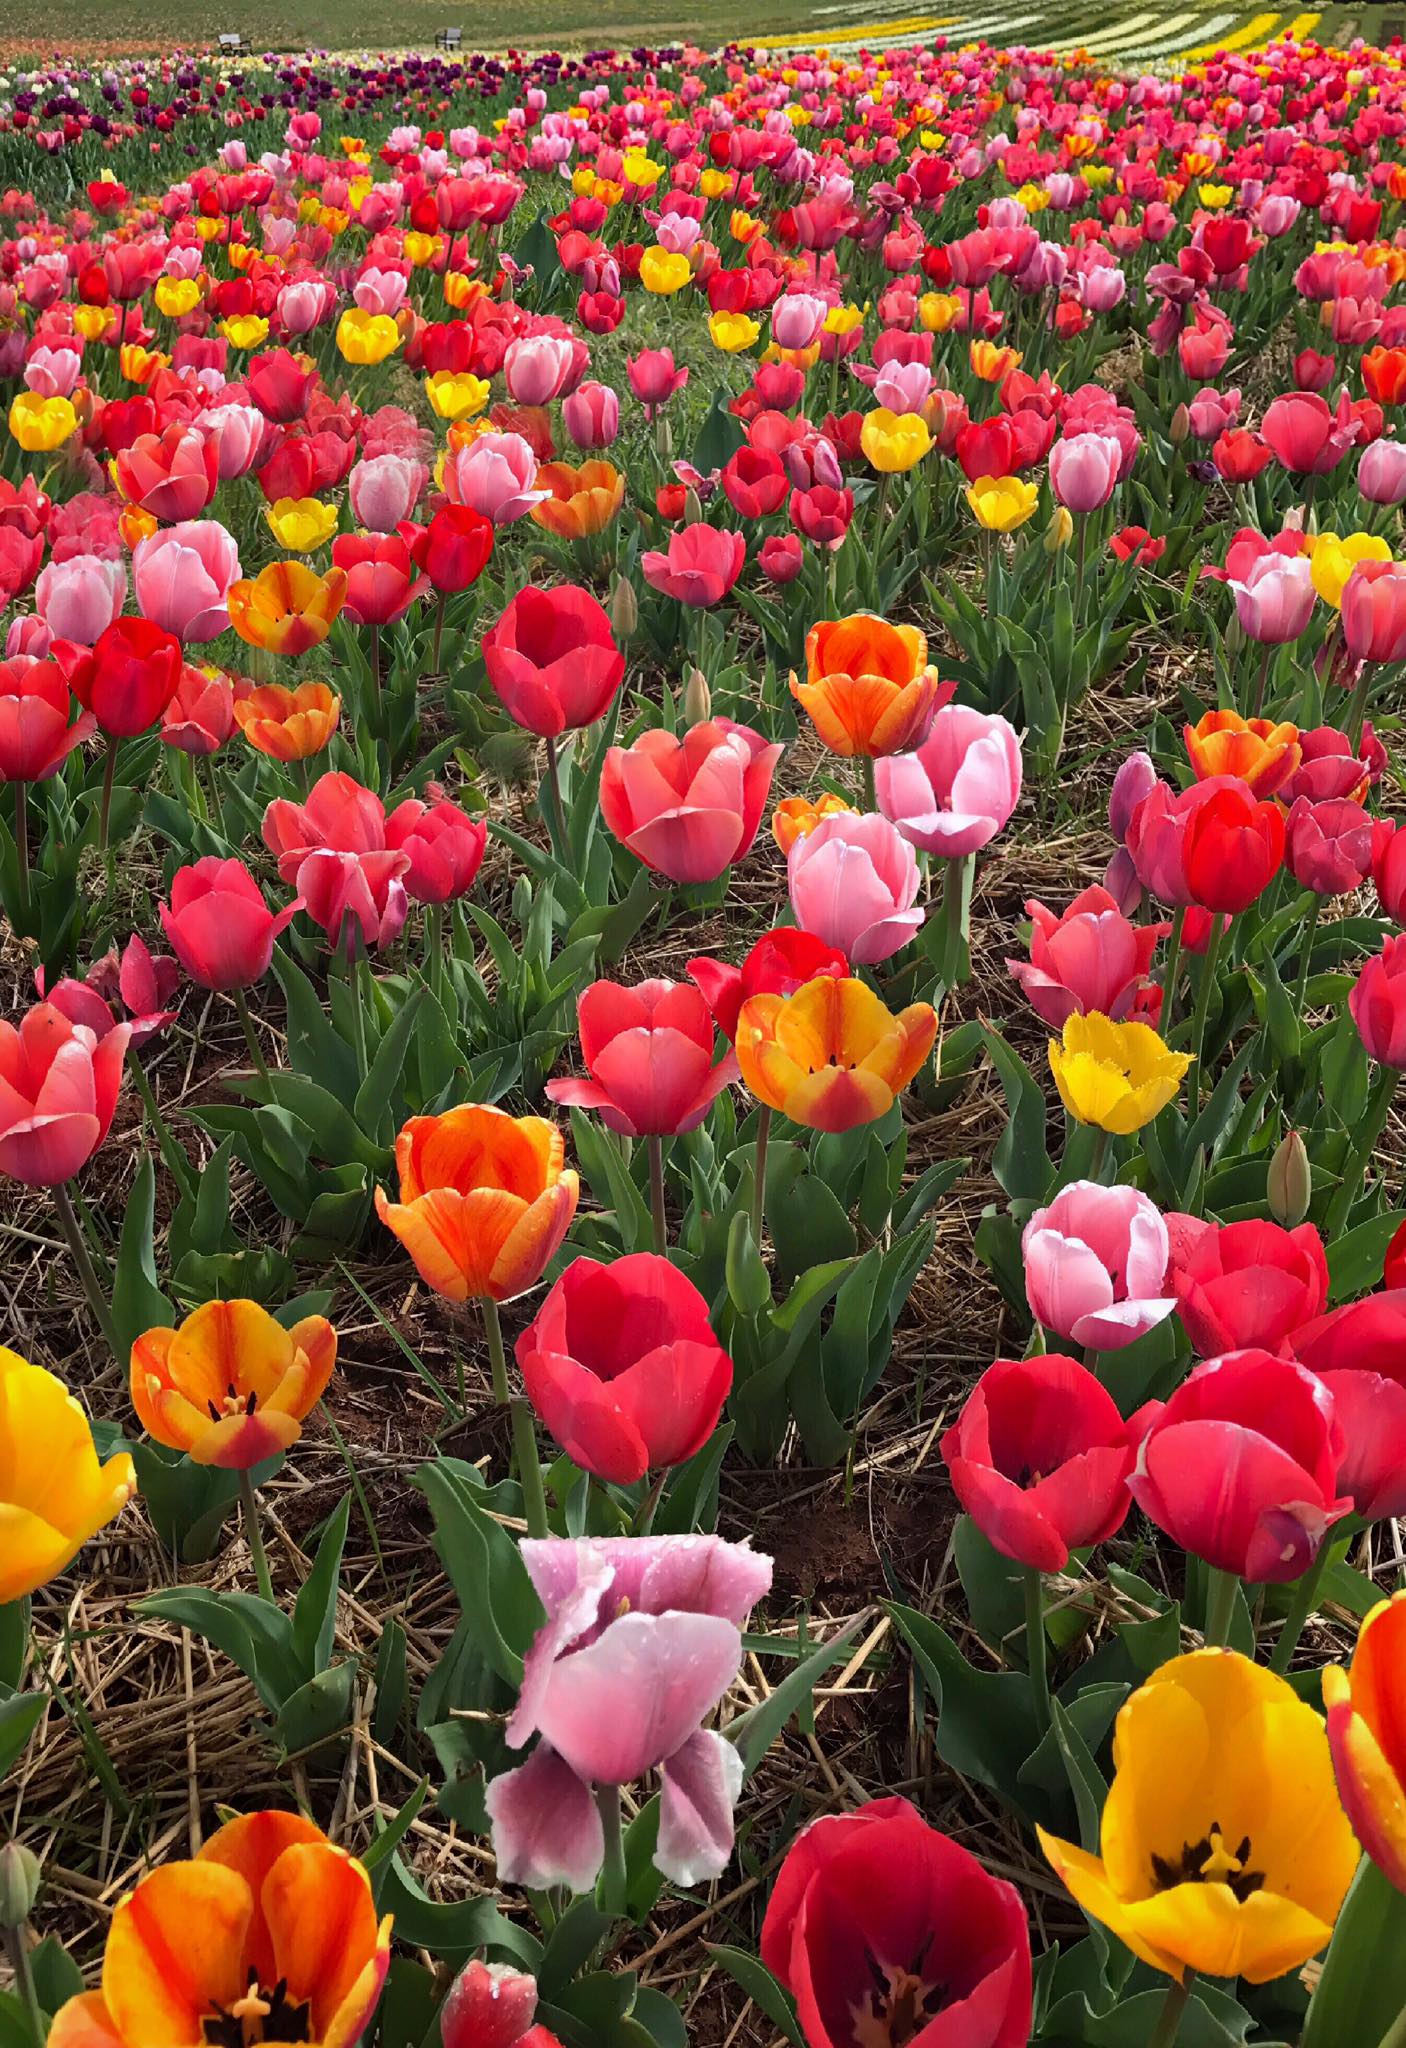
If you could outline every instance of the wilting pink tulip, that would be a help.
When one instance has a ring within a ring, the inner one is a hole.
[[[518,520],[551,493],[534,488],[538,463],[529,443],[517,433],[486,433],[447,454],[443,470],[443,488],[448,501],[474,509],[500,527]]]
[[[114,1114],[131,1027],[118,1023],[99,1040],[89,1027],[74,1023],[53,1003],[42,1003],[28,1010],[18,1027],[0,1019],[0,1173],[29,1186],[55,1186],[74,1177],[106,1136]]]
[[[51,561],[39,572],[34,593],[35,606],[53,638],[90,646],[121,612],[128,588],[127,570],[121,561],[92,554],[78,554],[61,561]]]
[[[391,534],[402,522],[410,520],[428,481],[429,471],[424,463],[404,455],[388,452],[355,464],[348,476],[348,493],[354,514],[361,525],[376,533]]]
[[[546,332],[521,337],[509,343],[504,355],[503,370],[509,395],[518,405],[545,406],[560,396],[570,381],[575,367],[575,346],[570,337]]]
[[[1019,801],[1022,770],[1020,738],[1005,718],[949,703],[936,712],[927,738],[917,751],[875,761],[876,788],[881,811],[915,847],[946,857],[957,857],[979,850],[1003,828]]]
[[[1170,928],[1164,924],[1135,925],[1120,912],[1112,896],[1101,886],[1086,888],[1060,917],[1034,899],[1024,906],[1033,924],[1030,961],[1006,960],[1006,965],[1043,1021],[1058,1031],[1072,1013],[1098,1012],[1120,1022],[1131,1013],[1140,991],[1147,985],[1149,966],[1159,940]]]
[[[242,574],[236,540],[218,521],[207,519],[179,523],[154,533],[138,543],[133,554],[133,571],[137,604],[143,615],[184,641],[202,643],[216,638],[229,627],[227,593]]]
[[[1372,850],[1372,821],[1359,804],[1343,799],[1315,802],[1300,796],[1290,810],[1286,831],[1285,865],[1300,886],[1326,897],[1346,894],[1360,887],[1370,869]]]
[[[748,851],[756,835],[781,749],[748,727],[717,718],[691,727],[680,739],[658,728],[647,729],[629,748],[612,747],[606,755],[600,790],[601,813],[610,831],[648,866],[680,884],[713,880]]]
[[[1263,554],[1250,564],[1242,580],[1228,579],[1240,624],[1247,637],[1262,645],[1283,645],[1298,638],[1306,628],[1316,598],[1310,562],[1306,556],[1287,557],[1276,554]]]
[[[1382,437],[1370,443],[1361,453],[1358,464],[1358,489],[1366,501],[1384,506],[1398,506],[1406,501],[1406,442]]]
[[[211,756],[229,738],[235,724],[233,687],[228,676],[218,671],[210,674],[191,663],[184,663],[176,692],[162,713],[161,737],[164,743],[193,756]]]
[[[487,821],[471,817],[451,801],[441,798],[429,805],[417,799],[405,799],[386,820],[386,846],[409,856],[410,864],[404,875],[405,891],[417,902],[440,905],[464,895],[472,885],[482,861],[487,839]]]
[[[1123,449],[1117,439],[1094,431],[1073,434],[1057,441],[1051,449],[1049,459],[1050,484],[1056,500],[1072,513],[1087,515],[1108,503],[1119,480]]]
[[[614,444],[619,428],[619,397],[611,387],[595,381],[583,383],[562,402],[562,419],[571,438],[580,449],[600,449]]]
[[[872,964],[890,957],[911,940],[924,921],[925,911],[915,903],[922,882],[914,849],[889,820],[877,813],[839,813],[823,818],[818,826],[793,842],[788,857],[788,888],[797,925],[840,950],[856,965]]]
[[[1167,1318],[1177,1304],[1163,1289],[1170,1250],[1167,1226],[1154,1204],[1134,1187],[1077,1180],[1063,1188],[1049,1205],[1033,1212],[1022,1234],[1022,1256],[1028,1305],[1039,1323],[1063,1339],[1099,1351],[1125,1349]]]
[[[650,979],[633,988],[600,979],[583,991],[578,1004],[578,1026],[582,1056],[590,1079],[556,1079],[546,1085],[553,1102],[595,1110],[608,1128],[628,1137],[674,1135],[697,1127],[722,1089],[738,1078],[737,1060],[731,1052],[714,1066],[714,1023],[704,996],[692,984]]]
[[[561,1882],[579,1893],[593,1885],[604,1858],[603,1824],[591,1788],[631,1783],[653,1769],[661,1773],[661,1803],[655,1867],[685,1886],[721,1874],[732,1851],[732,1812],[742,1781],[741,1756],[725,1738],[701,1725],[729,1688],[741,1664],[741,1625],[771,1584],[771,1559],[713,1535],[641,1538],[524,1540],[519,1550],[547,1616],[526,1656],[518,1704],[507,1724],[506,1742],[516,1750],[539,1738],[527,1762],[491,1780],[486,1795],[499,1878],[536,1889]]]
[[[1384,663],[1406,660],[1406,564],[1390,561],[1359,561],[1352,569],[1342,593],[1341,618],[1344,643],[1357,660]]]
[[[627,359],[627,375],[633,395],[645,406],[647,417],[651,419],[664,404],[687,384],[689,375],[687,366],[676,369],[672,349],[646,349],[635,357]]]
[[[660,592],[689,606],[706,607],[719,603],[736,581],[746,560],[746,542],[743,534],[717,528],[706,522],[697,522],[671,532],[666,551],[646,550],[640,557],[640,566],[647,581]]]
[[[255,879],[240,860],[209,857],[177,870],[172,879],[170,903],[158,906],[162,926],[176,956],[192,981],[202,988],[223,992],[249,987],[268,973],[275,941],[302,906],[298,899],[278,914],[271,912]]]

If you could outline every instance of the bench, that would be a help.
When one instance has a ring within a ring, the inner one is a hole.
[[[446,50],[459,50],[462,46],[463,32],[461,27],[447,27],[436,33],[435,40],[436,47]]]
[[[218,46],[221,55],[239,55],[245,48],[244,39],[238,31],[223,32],[218,35]]]

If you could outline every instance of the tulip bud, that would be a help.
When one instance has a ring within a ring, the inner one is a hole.
[[[1043,537],[1043,547],[1047,554],[1054,555],[1069,544],[1073,535],[1073,517],[1065,506],[1057,506]]]
[[[1179,445],[1187,439],[1191,430],[1189,412],[1185,403],[1179,403],[1174,412],[1169,429],[1169,437],[1173,444]]]
[[[38,1895],[41,1879],[39,1859],[27,1848],[12,1840],[0,1848],[0,1930],[12,1932],[23,1928],[29,1918]]]
[[[1233,656],[1243,648],[1246,637],[1244,629],[1240,622],[1238,612],[1230,617],[1223,631],[1222,640],[1226,653]]]
[[[1309,1209],[1312,1181],[1311,1168],[1303,1138],[1295,1131],[1289,1131],[1277,1147],[1270,1162],[1267,1178],[1267,1201],[1273,1219],[1286,1229],[1295,1228],[1305,1220]]]
[[[632,583],[625,576],[619,576],[616,581],[610,604],[611,623],[617,642],[624,642],[635,633],[638,622],[638,603]]]
[[[711,693],[706,677],[696,666],[688,670],[684,699],[685,722],[690,726],[705,722],[711,717]]]
[[[694,485],[690,484],[685,487],[683,506],[683,519],[685,524],[697,524],[703,520],[702,502]]]

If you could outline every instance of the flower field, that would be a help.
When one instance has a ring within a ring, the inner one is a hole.
[[[1392,46],[1333,47],[1265,28],[1147,71],[1129,64],[1138,16],[1084,52],[964,42],[918,16],[831,43],[455,57],[123,58],[8,70],[0,87],[0,1248],[0,2048],[1024,2048],[1406,2048],[1406,1144],[1406,858],[1401,695],[1406,666],[1406,72]]]

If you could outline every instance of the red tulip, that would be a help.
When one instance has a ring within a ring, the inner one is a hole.
[[[605,1264],[586,1257],[575,1259],[551,1289],[533,1322],[517,1341],[516,1353],[529,1399],[550,1434],[580,1468],[607,1482],[631,1485],[652,1469],[680,1464],[699,1451],[715,1429],[733,1378],[732,1361],[716,1341],[704,1296],[664,1257],[642,1252]]]
[[[1352,892],[1361,886],[1371,865],[1372,823],[1361,805],[1345,798],[1316,802],[1301,796],[1294,801],[1286,826],[1285,866],[1300,886],[1326,898]]]
[[[175,954],[191,980],[203,988],[222,992],[249,987],[268,973],[275,941],[303,905],[299,899],[277,914],[270,911],[256,880],[240,860],[207,857],[177,870],[172,879],[170,903],[158,906],[162,925]]]
[[[765,994],[790,995],[821,976],[844,980],[851,972],[845,955],[809,932],[783,925],[760,937],[751,948],[740,968],[704,955],[688,959],[685,971],[706,999],[716,1025],[731,1042],[735,1041],[741,1005],[753,996]]]
[[[577,1008],[582,1057],[590,1078],[550,1080],[546,1091],[554,1102],[597,1110],[608,1129],[628,1136],[673,1135],[693,1129],[702,1121],[718,1093],[738,1078],[737,1060],[732,1052],[713,1066],[714,1025],[706,1003],[695,987],[663,980],[647,980],[633,989],[601,979],[582,992]]]
[[[748,851],[757,833],[781,746],[765,742],[755,730],[722,718],[693,725],[680,739],[658,727],[646,730],[629,748],[613,747],[607,752],[600,788],[600,810],[610,831],[646,865],[679,884],[713,880]]]
[[[252,354],[244,368],[243,380],[254,403],[267,419],[284,425],[305,415],[311,394],[318,381],[318,371],[309,359],[297,357],[285,347]]]
[[[487,821],[473,818],[453,803],[442,798],[428,805],[416,799],[406,799],[386,818],[386,847],[407,854],[410,864],[404,875],[405,891],[417,902],[440,905],[464,895],[472,885],[482,861],[487,839]]]
[[[42,782],[57,772],[73,749],[93,734],[97,721],[89,711],[69,723],[74,706],[68,683],[57,663],[20,657],[0,663],[0,782]]]
[[[1020,1361],[998,1360],[984,1372],[940,1445],[957,1498],[998,1552],[1039,1571],[1064,1571],[1071,1551],[1104,1541],[1121,1526],[1131,1505],[1126,1482],[1134,1457],[1128,1429],[1115,1402],[1091,1372],[1066,1355],[1044,1354]]]
[[[795,1999],[801,2029],[809,2048],[858,2048],[858,2044],[912,2044],[912,2048],[1024,2048],[1032,2022],[1030,1943],[1024,1904],[1015,1886],[989,1875],[969,1852],[927,1824],[907,1799],[884,1796],[852,1812],[815,1820],[792,1844],[777,1876],[761,1935],[761,1960]]]
[[[731,506],[745,519],[757,519],[775,514],[786,501],[790,487],[785,469],[778,454],[744,445],[735,452],[723,467],[719,480]]]
[[[179,419],[158,435],[141,435],[115,456],[116,477],[123,496],[165,524],[196,520],[215,495],[219,482],[217,436],[205,437]]]
[[[481,643],[489,681],[515,723],[547,739],[592,724],[606,712],[624,675],[624,656],[616,642],[608,614],[590,592],[574,585],[541,589],[529,586],[519,591]]]
[[[1128,1485],[1148,1517],[1177,1543],[1212,1566],[1257,1583],[1279,1583],[1300,1578],[1314,1560],[1329,1528],[1351,1510],[1351,1500],[1338,1497],[1336,1479],[1344,1447],[1329,1391],[1306,1366],[1255,1348],[1231,1352],[1198,1366],[1166,1403],[1150,1403],[1134,1420],[1144,1431]]]
[[[1336,1308],[1293,1333],[1292,1353],[1321,1379],[1331,1394],[1346,1448],[1335,1482],[1364,1520],[1371,1521],[1406,1514],[1406,1292],[1394,1287],[1388,1273],[1388,1290]]]
[[[98,726],[112,738],[128,738],[147,731],[159,720],[179,687],[183,665],[182,647],[177,637],[146,619],[128,616],[117,619],[100,634],[91,651],[58,641],[52,650],[78,700],[95,716]]]
[[[1167,1218],[1172,1249],[1165,1291],[1172,1293],[1194,1350],[1202,1359],[1245,1348],[1287,1353],[1293,1332],[1321,1315],[1326,1304],[1329,1278],[1325,1251],[1317,1229],[1307,1222],[1290,1231],[1270,1221],[1250,1220],[1224,1225],[1172,1213]]]
[[[114,1115],[131,1028],[126,1022],[114,1025],[100,1040],[88,1026],[73,1023],[58,1007],[46,1001],[28,1010],[18,1028],[0,1019],[0,1173],[30,1186],[55,1186],[75,1176],[106,1136]]]
[[[437,592],[456,595],[477,581],[493,552],[494,523],[470,507],[446,504],[435,512],[425,527],[405,530],[416,566],[423,571]]]
[[[451,1985],[440,2012],[440,2035],[444,2048],[561,2048],[556,2036],[541,2024],[533,2024],[537,2003],[537,1986],[533,1977],[508,1965],[472,1959]]]
[[[354,623],[381,627],[398,620],[421,593],[425,579],[414,577],[414,559],[405,539],[399,534],[340,534],[332,544],[333,565],[347,576],[345,612]]]
[[[1278,397],[1267,407],[1260,429],[1282,467],[1295,475],[1318,475],[1333,470],[1357,439],[1356,425],[1344,400],[1334,412],[1323,397],[1314,392],[1297,392]]]
[[[1187,820],[1182,848],[1185,878],[1193,900],[1204,909],[1235,914],[1256,900],[1281,868],[1285,843],[1283,810],[1273,802],[1254,799],[1248,789],[1231,782],[1196,807]]]
[[[1398,925],[1406,923],[1406,828],[1390,819],[1376,819],[1372,826],[1372,878],[1379,903],[1385,916]]]
[[[1406,1068],[1406,934],[1400,934],[1385,941],[1381,952],[1365,963],[1349,996],[1349,1008],[1369,1057],[1382,1065],[1399,1070]]]
[[[1393,664],[1406,658],[1406,564],[1390,561],[1359,561],[1352,570],[1342,591],[1341,620],[1344,644],[1358,661]]]

